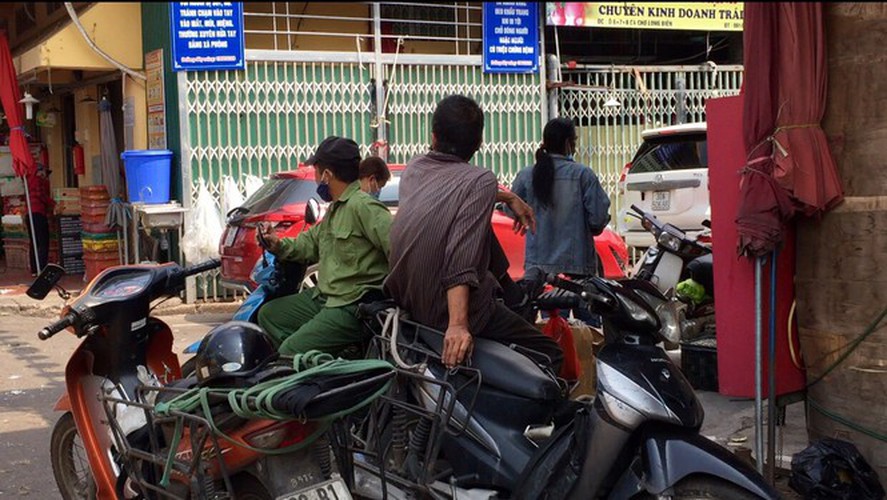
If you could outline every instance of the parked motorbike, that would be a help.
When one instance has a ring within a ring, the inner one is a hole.
[[[374,404],[367,416],[345,422],[331,439],[347,489],[366,498],[550,498],[630,498],[637,494],[674,498],[779,498],[777,493],[754,470],[725,449],[698,434],[705,414],[689,383],[657,343],[663,340],[658,315],[642,296],[649,284],[638,280],[615,282],[593,277],[579,284],[551,276],[548,280],[556,287],[573,293],[603,317],[606,342],[597,359],[597,397],[592,400],[567,401],[564,383],[515,348],[477,337],[469,363],[448,370],[440,361],[444,334],[409,320],[389,302],[364,305],[358,311],[376,335],[368,356],[388,360],[398,368],[395,386]],[[564,302],[540,307],[564,307]]]
[[[63,498],[152,498],[160,492],[164,498],[182,498],[226,490],[229,495],[251,494],[250,498],[274,498],[324,481],[331,473],[328,448],[305,448],[279,455],[268,453],[264,450],[285,450],[309,436],[312,422],[237,418],[225,404],[213,405],[211,412],[217,429],[221,429],[229,437],[220,440],[205,424],[207,415],[185,415],[190,423],[182,431],[180,440],[170,440],[174,424],[152,415],[155,404],[200,384],[200,376],[182,380],[178,359],[172,350],[173,332],[167,324],[150,314],[152,301],[178,294],[184,287],[186,278],[218,267],[219,262],[214,260],[184,269],[176,264],[119,266],[104,271],[93,280],[76,300],[64,307],[60,319],[38,332],[38,337],[45,341],[66,328],[83,340],[69,360],[65,373],[66,390],[54,408],[63,413],[52,431],[51,450],[53,473]],[[31,297],[43,299],[65,272],[59,266],[49,265],[28,291]],[[268,364],[267,369],[231,373],[242,381],[228,379],[226,383],[254,384],[277,375],[281,367]],[[167,486],[157,487],[162,467],[171,465],[164,460],[174,454],[176,467]]]
[[[678,330],[680,339],[688,340],[696,336],[709,324],[714,324],[714,305],[712,299],[695,302],[690,300],[680,300],[677,290],[679,283],[691,277],[700,284],[706,297],[714,298],[712,249],[694,238],[689,238],[684,231],[670,224],[663,224],[652,214],[632,204],[631,208],[635,213],[630,215],[640,219],[643,227],[653,235],[657,243],[649,248],[636,265],[632,275],[636,279],[653,283],[665,298],[655,297],[646,297],[653,307],[661,311],[670,310],[667,314]]]

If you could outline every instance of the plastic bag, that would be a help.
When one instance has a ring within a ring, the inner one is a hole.
[[[197,263],[219,257],[219,245],[224,229],[217,202],[207,188],[205,182],[201,179],[199,185],[198,197],[192,209],[188,214],[188,230],[184,233],[182,246],[187,263]]]
[[[227,215],[233,209],[242,206],[245,200],[239,189],[235,180],[230,176],[223,176],[222,181],[222,214]]]
[[[542,333],[556,341],[563,351],[564,359],[559,376],[569,381],[574,381],[579,379],[581,375],[581,367],[579,357],[576,351],[573,333],[572,329],[567,320],[559,315],[559,311],[556,310],[551,312],[551,316],[546,324],[542,329]]]
[[[247,175],[245,178],[246,197],[247,199],[253,195],[264,183],[262,179],[256,176],[252,175]]]
[[[807,448],[793,456],[791,466],[792,473],[789,484],[792,489],[808,499],[880,500],[884,498],[885,492],[879,481],[877,474],[868,464],[852,443],[835,439],[825,438],[813,443]]]

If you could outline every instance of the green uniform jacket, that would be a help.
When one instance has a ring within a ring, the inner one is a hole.
[[[326,307],[340,307],[354,303],[370,289],[381,290],[383,281],[388,274],[389,236],[392,217],[386,206],[360,190],[358,181],[349,185],[338,200],[332,203],[324,219],[296,237],[282,239],[278,258],[310,264],[318,262],[318,283],[314,294],[326,297]]]

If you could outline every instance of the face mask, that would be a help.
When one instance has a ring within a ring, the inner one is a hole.
[[[380,198],[381,191],[372,191],[374,192],[370,192],[369,195],[376,200],[379,200]]]
[[[316,191],[319,197],[325,202],[331,202],[333,199],[332,195],[330,191],[330,187],[328,183],[319,183]]]

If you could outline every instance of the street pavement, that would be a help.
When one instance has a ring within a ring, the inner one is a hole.
[[[59,416],[52,408],[63,389],[65,363],[79,342],[74,336],[63,332],[46,341],[37,340],[36,332],[57,316],[62,301],[54,295],[38,306],[29,298],[20,295],[0,298],[0,415],[0,497],[58,498],[49,460],[49,444],[52,426]],[[734,451],[737,447],[754,448],[753,401],[731,399],[712,392],[698,392],[707,416],[701,433]],[[162,319],[170,324],[175,334],[174,348],[178,354],[192,342],[200,338],[212,327],[230,318],[232,305],[217,305],[219,309],[229,309],[224,312],[197,311],[194,307],[181,304],[166,310]],[[807,446],[803,404],[795,404],[788,407],[786,426],[778,430],[784,441],[777,453],[783,458],[782,465],[788,469],[791,455]],[[790,498],[794,497],[783,485],[781,489]],[[182,310],[192,311],[183,315]]]

